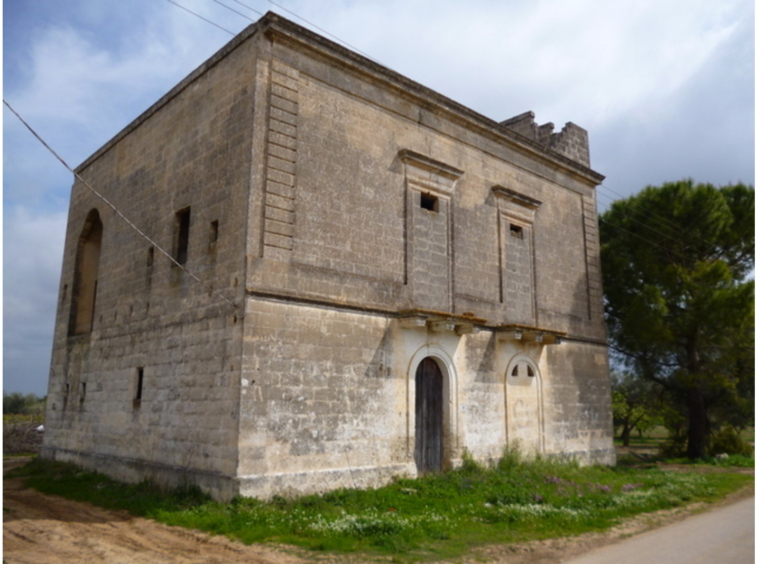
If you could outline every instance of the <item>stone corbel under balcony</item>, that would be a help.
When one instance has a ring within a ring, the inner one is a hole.
[[[476,317],[472,314],[467,313],[461,314],[452,314],[430,310],[420,309],[406,310],[399,312],[399,316],[400,326],[404,328],[420,328],[425,327],[434,332],[453,332],[458,335],[473,334],[479,332],[479,326],[486,324],[486,319]]]
[[[526,342],[532,342],[547,345],[560,344],[567,333],[563,331],[559,331],[543,328],[529,326],[516,324],[510,324],[506,325],[501,325],[496,327],[497,334],[500,341],[507,340]]]

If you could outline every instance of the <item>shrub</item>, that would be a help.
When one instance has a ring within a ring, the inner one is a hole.
[[[714,455],[723,453],[730,455],[741,455],[749,457],[753,455],[753,449],[740,435],[732,426],[725,426],[712,436],[710,441],[709,454]]]

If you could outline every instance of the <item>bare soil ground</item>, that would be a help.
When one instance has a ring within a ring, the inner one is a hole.
[[[249,546],[220,537],[176,527],[171,527],[121,512],[108,511],[88,504],[42,494],[34,490],[24,488],[20,479],[3,479],[3,560],[9,564],[69,563],[76,562],[119,564],[141,564],[147,562],[158,564],[222,563],[227,564],[281,564],[312,562],[356,563],[363,561],[355,556],[318,555],[284,547],[265,545]],[[644,515],[626,522],[607,532],[587,534],[575,537],[506,545],[492,545],[478,549],[462,561],[466,563],[495,562],[505,564],[552,564],[659,526],[673,522],[705,508],[703,503],[684,508]],[[4,472],[27,462],[27,458],[4,459]],[[738,492],[722,503],[728,503],[754,494],[754,487]]]
[[[220,537],[175,527],[170,527],[142,518],[132,517],[128,513],[110,511],[88,504],[42,494],[34,490],[23,488],[22,479],[3,479],[3,559],[7,564],[72,563],[144,564],[245,563],[256,564],[295,563],[301,560],[263,545],[249,546]],[[28,458],[3,459],[4,472],[27,462]]]

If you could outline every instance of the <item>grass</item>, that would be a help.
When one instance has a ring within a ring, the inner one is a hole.
[[[458,470],[417,479],[399,479],[385,487],[372,490],[344,490],[292,499],[277,498],[269,502],[240,497],[227,504],[216,503],[193,487],[165,491],[149,483],[122,485],[98,474],[80,471],[72,466],[36,460],[14,473],[27,478],[27,485],[44,492],[90,502],[111,509],[122,509],[171,525],[190,527],[244,541],[286,543],[318,551],[361,552],[370,555],[392,555],[395,561],[415,561],[459,556],[476,546],[494,542],[504,543],[570,535],[605,529],[630,516],[698,501],[714,501],[752,481],[754,476],[731,473],[697,473],[667,472],[656,468],[638,469],[626,467],[584,467],[551,459],[522,460],[517,452],[507,452],[495,467],[485,468],[469,460]]]
[[[693,461],[683,457],[679,458],[667,457],[662,453],[670,440],[667,430],[662,426],[656,426],[645,435],[641,436],[636,433],[631,434],[628,450],[638,455],[626,454],[619,456],[617,463],[621,466],[638,466],[641,458],[650,463],[657,462],[666,462],[672,464],[697,466],[741,467],[746,468],[755,466],[754,456],[730,455],[727,459],[721,460],[711,457],[701,460]],[[750,445],[754,445],[755,435],[755,427],[747,427],[740,432],[740,437]],[[620,437],[614,437],[614,444],[618,447],[623,446]]]

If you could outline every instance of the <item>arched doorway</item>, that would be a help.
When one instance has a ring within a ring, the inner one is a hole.
[[[416,388],[415,399],[415,442],[414,457],[419,475],[431,472],[438,472],[442,470],[443,454],[443,391],[444,379],[439,366],[434,359],[427,357],[421,361],[416,370],[415,381]]]

